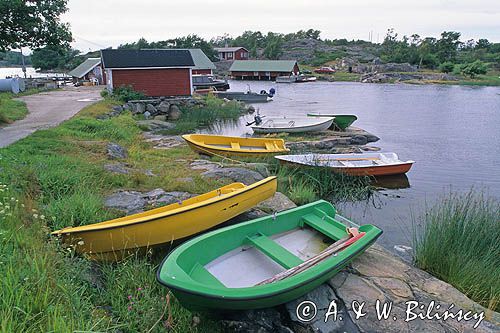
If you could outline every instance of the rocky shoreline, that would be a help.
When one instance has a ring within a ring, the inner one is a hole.
[[[450,285],[415,267],[410,263],[375,244],[329,281],[297,300],[273,308],[225,314],[220,318],[222,327],[228,332],[288,332],[321,332],[497,332],[500,324],[500,314],[483,308]],[[159,188],[148,192],[128,191],[123,190],[114,193],[105,199],[105,205],[109,208],[120,210],[127,214],[139,212],[149,208],[177,202],[196,195],[188,192],[168,192]],[[202,177],[222,179],[247,183],[255,182],[269,175],[265,164],[253,163],[240,165],[226,164],[203,159],[186,162],[189,168],[201,173]],[[330,151],[337,149],[363,149],[363,146],[353,145],[352,140],[356,135],[365,138],[353,140],[362,144],[378,141],[377,137],[361,129],[351,128],[346,132],[318,140],[292,142],[288,144],[295,149],[308,149],[312,148]],[[278,192],[273,197],[224,224],[224,226],[291,208],[296,206],[285,194]],[[146,139],[158,149],[168,149],[185,144],[179,137],[153,134],[146,134]],[[315,319],[305,321],[297,307],[314,302],[317,311]],[[378,319],[377,314],[377,299],[381,308],[391,306],[390,314],[387,319]],[[111,145],[110,158],[115,159],[127,153]],[[325,314],[332,309],[333,303],[337,308],[336,321],[331,314],[325,322]],[[447,310],[457,318],[442,319],[445,310]],[[469,314],[460,320],[457,319],[459,313]],[[200,318],[195,314],[192,322],[199,322]],[[360,311],[365,315],[359,316]],[[360,304],[364,304],[360,310]]]

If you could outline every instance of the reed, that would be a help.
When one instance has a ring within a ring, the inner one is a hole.
[[[355,177],[339,173],[335,173],[328,169],[317,167],[295,167],[282,165],[277,162],[272,162],[271,168],[278,177],[278,190],[290,196],[291,200],[298,204],[305,204],[320,199],[327,199],[334,203],[339,202],[365,200],[369,198],[374,192],[374,188],[370,183],[370,177]]]
[[[421,217],[412,217],[413,227],[414,260],[417,266],[427,271],[433,275],[451,284],[469,297],[482,305],[495,311],[500,311],[500,231],[499,222],[500,203],[497,199],[490,197],[483,193],[472,190],[465,194],[451,193],[425,212]]]

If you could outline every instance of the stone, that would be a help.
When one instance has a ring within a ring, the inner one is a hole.
[[[143,115],[144,115],[145,119],[149,119],[151,117],[151,113],[149,111],[145,111]]]
[[[292,208],[297,207],[295,203],[288,198],[287,196],[280,192],[275,192],[274,196],[259,203],[256,207],[260,210],[269,214],[276,212],[278,212]]]
[[[245,333],[249,332],[262,333],[294,333],[291,329],[282,324],[283,319],[279,311],[273,308],[266,309],[262,309],[230,313],[224,315],[224,320],[220,321],[225,332],[230,332]]]
[[[145,105],[146,104],[138,102],[140,103],[134,103],[134,108],[133,113],[136,114],[143,114],[146,110]]]
[[[156,115],[158,116],[154,116],[153,119],[156,120],[162,121],[166,121],[167,119],[166,115]]]
[[[122,110],[124,110],[122,106],[118,105],[116,105],[112,107],[112,110],[115,112],[120,113],[124,111]]]
[[[403,281],[408,281],[409,277],[407,273],[411,268],[410,266],[392,255],[378,245],[372,245],[365,253],[352,263],[352,268],[360,274],[364,276],[375,277],[388,277],[397,278]]]
[[[178,106],[174,104],[175,105],[171,105],[170,108],[168,115],[168,120],[178,120],[182,115],[182,114]]]
[[[165,135],[153,134],[149,132],[145,132],[147,133],[143,133],[144,139],[145,137],[146,142],[149,142],[153,144],[153,148],[158,149],[168,149],[179,146],[185,143],[185,141],[179,136],[171,136]]]
[[[219,168],[212,170],[206,171],[201,174],[203,178],[211,178],[220,179],[222,178],[229,179],[235,182],[241,182],[247,185],[249,185],[265,178],[259,173],[255,171],[247,169],[234,167],[235,168]]]
[[[128,174],[130,173],[130,169],[128,168],[126,164],[122,163],[116,163],[112,164],[106,164],[104,165],[104,169],[110,172],[120,174]]]
[[[155,199],[148,202],[154,206],[160,206],[167,205],[185,200],[186,200],[196,195],[186,192],[167,192],[162,195],[159,196]]]
[[[107,148],[107,154],[110,159],[123,159],[128,157],[128,154],[127,149],[115,143],[108,143]]]
[[[126,103],[122,106],[124,110],[129,111],[133,111],[134,109],[133,104],[131,103]]]
[[[395,278],[383,278],[375,277],[371,279],[378,287],[391,294],[400,300],[408,299],[413,297],[413,293],[411,289],[407,283]]]
[[[149,201],[157,200],[160,196],[165,195],[166,193],[163,189],[159,188],[150,191],[143,194],[143,197]]]
[[[254,106],[250,105],[246,108],[248,109],[246,110],[249,114],[253,114],[256,110]]]
[[[135,191],[118,191],[105,199],[104,205],[109,208],[120,210],[127,214],[131,214],[143,211],[144,208],[147,202],[143,197],[142,193]]]
[[[363,135],[354,135],[350,140],[350,144],[355,145],[364,145],[369,142],[368,141],[367,138]]]
[[[223,167],[224,166],[220,163],[214,162],[207,160],[194,160],[194,161],[190,163],[190,168],[194,170],[213,170],[218,169]]]
[[[163,101],[158,105],[157,109],[160,114],[164,115],[168,115],[170,108],[170,103],[166,102],[168,101]]]
[[[153,105],[149,103],[147,104],[146,105],[146,111],[150,113],[152,115],[158,114],[157,113],[158,111],[157,110],[154,105]]]
[[[175,128],[175,124],[169,122],[158,120],[150,119],[152,120],[143,120],[137,121],[138,125],[145,128],[149,131],[156,132],[156,131],[172,129]]]

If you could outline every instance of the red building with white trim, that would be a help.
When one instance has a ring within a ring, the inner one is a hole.
[[[213,48],[218,52],[218,56],[220,60],[248,60],[249,58],[249,52],[246,48],[242,47],[225,47],[221,48]]]
[[[106,73],[107,83],[107,88],[111,91],[115,88],[122,86],[132,86],[134,90],[141,92],[150,97],[169,96],[188,96],[193,93],[192,74],[192,70],[195,66],[191,54],[189,50],[164,49],[150,50],[106,49],[101,51],[101,60]]]

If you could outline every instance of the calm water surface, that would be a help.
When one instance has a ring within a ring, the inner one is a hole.
[[[0,79],[3,79],[7,77],[7,76],[11,77],[15,76],[24,77],[24,74],[21,67],[0,67]],[[32,77],[33,78],[38,78],[50,76],[62,75],[63,74],[57,73],[37,73],[33,67],[26,67],[26,74],[28,78]]]
[[[427,204],[432,204],[436,199],[452,190],[466,191],[473,187],[483,189],[500,199],[500,87],[474,87],[431,85],[420,86],[401,84],[328,83],[324,82],[297,84],[276,84],[272,82],[231,81],[231,90],[236,91],[246,90],[248,84],[253,91],[268,90],[273,86],[277,91],[274,101],[263,104],[255,104],[261,114],[270,116],[281,115],[305,116],[309,112],[357,114],[358,119],[354,125],[362,128],[380,137],[380,141],[370,144],[386,150],[395,152],[404,160],[416,160],[414,166],[407,175],[409,187],[400,189],[382,190],[369,202],[346,203],[338,206],[343,214],[362,224],[367,223],[375,224],[385,230],[380,243],[391,249],[396,245],[411,245],[411,224],[409,218],[410,212],[421,213]],[[245,116],[236,124],[219,125],[211,129],[212,133],[231,135],[250,135],[252,131],[245,123],[253,120],[253,116]]]

